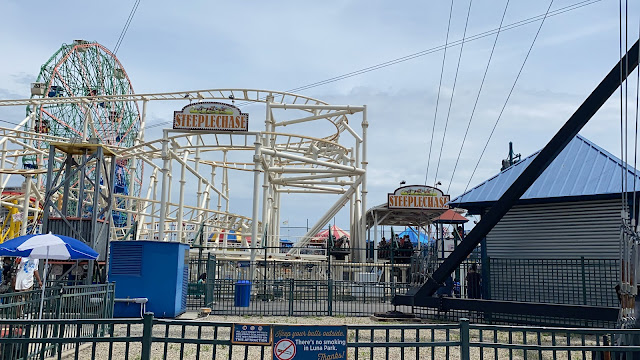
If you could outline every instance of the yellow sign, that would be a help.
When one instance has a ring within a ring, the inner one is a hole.
[[[227,104],[215,102],[201,102],[185,106],[181,111],[174,111],[173,129],[198,130],[223,131],[248,131],[248,114],[242,112],[237,107]]]
[[[444,195],[442,191],[433,187],[417,185],[399,187],[394,193],[388,194],[388,208],[393,209],[447,209],[449,208],[447,204],[450,200],[450,195]]]

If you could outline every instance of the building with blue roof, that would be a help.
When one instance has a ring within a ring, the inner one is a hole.
[[[610,199],[619,199],[622,191],[622,175],[624,170],[627,178],[628,189],[632,189],[635,181],[636,187],[640,187],[640,174],[630,166],[625,167],[621,160],[582,136],[577,135],[533,184],[521,198],[519,204],[529,204],[583,200]],[[496,202],[522,172],[537,155],[539,151],[504,170],[454,199],[449,204],[454,207],[461,207],[469,210],[470,214],[480,215],[482,211]]]
[[[490,269],[490,274],[483,274],[485,296],[493,299],[618,306],[614,288],[618,280],[620,231],[622,203],[623,176],[627,183],[626,191],[631,192],[640,187],[640,175],[636,169],[624,164],[621,160],[579,134],[565,148],[486,237],[482,243],[483,269]],[[482,216],[502,195],[536,156],[536,152],[502,171],[451,201],[449,206],[466,209],[471,214]]]

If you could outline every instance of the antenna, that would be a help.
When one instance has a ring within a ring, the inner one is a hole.
[[[503,159],[502,162],[501,171],[502,171],[515,164],[520,161],[521,161],[521,154],[514,154],[513,149],[513,143],[509,141],[509,152],[508,157],[507,159]]]

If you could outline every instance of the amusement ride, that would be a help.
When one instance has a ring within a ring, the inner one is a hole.
[[[131,239],[194,242],[222,255],[230,252],[232,233],[239,246],[231,253],[235,257],[255,256],[256,247],[273,249],[269,256],[303,258],[316,256],[299,252],[345,205],[350,209],[352,243],[364,249],[366,194],[366,106],[334,105],[302,95],[285,92],[253,89],[217,89],[136,95],[125,69],[113,53],[96,42],[76,40],[71,44],[62,46],[43,66],[31,90],[31,99],[0,100],[0,106],[26,106],[26,117],[13,128],[0,128],[0,182],[5,218],[2,234],[4,238],[41,230],[45,204],[65,209],[49,216],[85,218],[102,209],[97,220],[108,224],[110,240]],[[206,129],[196,126],[179,129],[163,129],[161,138],[149,139],[146,135],[148,107],[159,101],[175,103],[175,110],[188,107],[189,115],[202,116],[240,112],[240,106],[263,105],[264,120],[254,116],[239,129]],[[283,197],[297,194],[330,194],[338,197],[295,247],[286,253],[279,251],[281,201]],[[244,173],[254,183],[250,189],[236,189],[254,195],[251,214],[237,214],[229,211],[232,197],[230,172]],[[89,181],[97,167],[89,158],[97,146],[107,155],[104,177],[108,177],[109,166],[113,167],[113,189],[102,176]],[[67,186],[54,186],[65,178]],[[65,162],[65,153],[75,159]],[[286,126],[300,132],[284,131]],[[88,162],[78,170],[83,158]],[[47,194],[47,181],[53,190]],[[353,255],[362,260],[364,253]]]
[[[42,67],[28,99],[0,100],[0,106],[26,107],[26,117],[13,128],[0,127],[0,185],[4,219],[0,241],[22,234],[70,228],[72,233],[99,247],[105,261],[109,240],[150,240],[182,242],[225,259],[252,262],[259,258],[287,261],[331,261],[330,254],[302,250],[313,244],[314,238],[345,205],[349,209],[350,263],[365,265],[367,229],[380,223],[376,217],[367,221],[367,107],[358,105],[335,105],[303,95],[280,91],[227,88],[143,94],[135,94],[127,73],[114,54],[98,43],[79,40],[61,47]],[[619,63],[512,186],[441,264],[406,294],[394,297],[393,305],[439,307],[433,294],[478,244],[637,65],[637,43]],[[303,194],[332,195],[334,200],[295,245],[284,250],[280,246],[283,198]],[[624,326],[635,322],[636,273],[638,237],[635,218],[625,204],[621,229],[621,300],[620,323]],[[538,316],[563,309],[557,304],[539,304],[537,309],[525,304],[451,299],[452,306],[465,310],[478,310],[481,306]],[[147,119],[149,108],[160,101],[173,104],[172,128],[161,129],[161,136],[149,138]],[[232,213],[231,200],[238,192],[252,196],[251,214]],[[232,190],[232,179],[238,174],[244,176],[244,185]],[[429,214],[433,219],[445,211],[439,209]],[[251,117],[242,109],[250,106]],[[429,225],[427,217],[420,226]]]

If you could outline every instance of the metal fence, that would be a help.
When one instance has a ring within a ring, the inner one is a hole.
[[[451,309],[425,308],[394,308],[391,301],[396,294],[405,294],[411,287],[421,286],[428,276],[424,274],[428,259],[417,252],[410,262],[393,263],[388,260],[378,263],[350,263],[343,261],[299,261],[279,259],[258,259],[252,264],[247,260],[225,258],[217,259],[213,256],[191,260],[188,309],[211,308],[214,314],[229,315],[255,315],[316,316],[335,315],[368,316],[374,313],[395,310],[411,312],[421,317],[447,321],[457,321],[461,318],[469,316],[468,312]],[[482,297],[486,299],[615,307],[619,306],[614,287],[618,276],[618,262],[614,260],[592,259],[502,259],[486,258],[484,262],[479,259],[467,259],[452,275],[452,296],[467,298],[465,278],[472,265],[476,264],[482,278]],[[615,326],[613,322],[591,321],[535,316],[494,313],[473,314],[476,319],[493,324],[543,324],[553,326],[581,326],[606,327]],[[240,280],[250,279],[251,270],[255,272],[248,308],[235,306],[236,283]],[[207,273],[207,282],[197,284],[198,274]]]
[[[434,359],[455,358],[464,359],[629,359],[640,354],[640,330],[560,328],[542,327],[523,327],[470,324],[468,320],[464,319],[458,323],[446,324],[347,325],[346,344],[348,359]],[[0,320],[0,357],[7,358],[53,357],[60,359],[151,359],[271,359],[273,349],[271,345],[241,345],[232,343],[232,323],[202,321],[160,320],[148,314],[142,319],[54,320]],[[106,329],[102,337],[101,329]]]
[[[490,258],[488,262],[489,288],[487,292],[491,299],[551,303],[618,307],[619,303],[615,290],[615,286],[619,280],[619,261],[614,259],[586,259],[582,257],[573,259],[498,259]]]
[[[262,280],[252,283],[251,298],[248,307],[235,306],[236,280],[215,280],[213,301],[210,306],[212,314],[227,315],[258,315],[281,316],[368,316],[378,312],[385,312],[394,309],[391,300],[395,294],[408,291],[408,285],[401,286],[397,284],[393,286],[387,283],[374,283],[328,280],[324,281],[316,280],[300,280],[289,279],[285,280]]]
[[[46,337],[76,337],[89,336],[94,337],[103,336],[108,332],[109,328],[105,326],[94,327],[87,324],[75,327],[70,327],[68,322],[61,325],[43,322],[37,325],[19,319],[38,319],[42,296],[41,289],[0,295],[0,338],[18,338],[12,346],[4,345],[0,348],[0,359],[12,359],[32,357],[36,354],[47,354],[52,355],[69,348],[73,345],[66,343],[47,343],[21,342],[23,338]],[[42,319],[103,319],[113,317],[115,283],[104,284],[84,285],[46,288],[44,297]]]
[[[191,259],[187,305],[189,309],[211,308],[213,314],[240,315],[323,316],[330,315],[368,316],[376,312],[385,312],[394,309],[390,302],[396,294],[407,292],[411,286],[410,277],[410,264],[395,264],[383,263],[379,264],[335,262],[304,262],[273,260],[259,260],[250,265],[250,261],[238,260],[216,260],[212,257],[201,259]],[[248,307],[235,306],[236,287],[239,281],[249,279],[252,265],[256,275],[251,283],[250,302]],[[198,274],[207,273],[206,282],[197,282]]]
[[[607,307],[620,307],[615,290],[619,269],[618,260],[577,258],[573,259],[503,259],[487,258],[483,264],[477,264],[482,277],[482,295],[483,299],[561,304],[584,305]],[[415,307],[411,311],[420,317],[444,321],[454,321],[471,316],[474,320],[492,324],[515,324],[561,326],[606,327],[612,327],[616,325],[614,321],[600,321],[544,316],[479,312],[470,312],[463,310],[436,308]],[[466,272],[474,261],[467,261],[454,274],[459,274],[463,286]],[[459,297],[468,297],[463,287]]]
[[[43,307],[43,318],[47,319],[100,318],[109,318],[113,316],[115,283],[102,284],[69,286],[57,286],[45,289]],[[29,291],[0,294],[0,319],[13,319],[22,318],[33,319],[38,318],[42,296],[42,290],[33,290]]]

